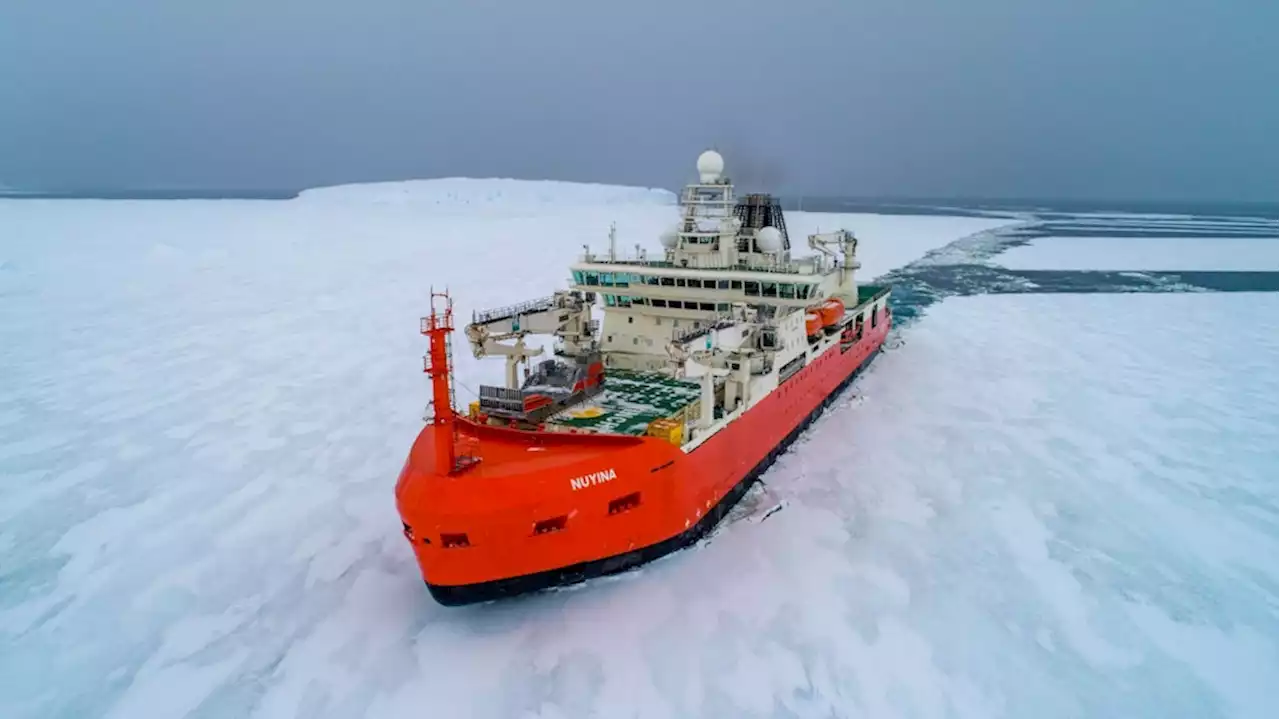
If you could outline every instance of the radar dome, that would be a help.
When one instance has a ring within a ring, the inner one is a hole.
[[[707,150],[698,157],[697,164],[697,168],[700,178],[703,183],[709,183],[718,180],[723,172],[724,168],[724,161],[721,155],[717,152],[713,150]]]
[[[757,232],[756,239],[757,246],[761,252],[770,253],[777,252],[782,249],[782,233],[776,228],[771,226],[762,228]]]
[[[679,226],[673,226],[660,234],[659,238],[663,247],[667,249],[674,249],[678,242],[679,230]]]

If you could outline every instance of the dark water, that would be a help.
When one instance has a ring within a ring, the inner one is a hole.
[[[806,196],[781,198],[784,209],[820,212],[869,212],[881,214],[996,216],[1015,216],[1033,214],[1046,220],[1074,218],[1078,214],[1109,213],[1180,215],[1195,217],[1280,219],[1280,202],[1164,201],[1124,201],[1041,199],[916,198],[863,198]]]
[[[1280,292],[1280,271],[1235,271],[1171,270],[1166,266],[1127,271],[1026,269],[999,267],[999,254],[1042,237],[1091,237],[1140,238],[1195,237],[1207,242],[1225,238],[1244,238],[1277,246],[1278,224],[1274,218],[1219,214],[1211,216],[1186,214],[1185,218],[1148,218],[1118,214],[1103,218],[1094,213],[1071,214],[1056,212],[1018,214],[1021,223],[960,239],[878,279],[877,284],[889,284],[894,288],[891,302],[897,323],[909,324],[927,311],[929,306],[947,297],[989,294],[1227,292]]]

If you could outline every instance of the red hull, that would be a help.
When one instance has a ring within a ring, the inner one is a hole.
[[[744,414],[687,454],[660,438],[521,432],[462,423],[462,445],[481,458],[476,468],[455,476],[438,475],[433,468],[435,433],[424,430],[415,443],[396,488],[397,503],[425,579],[435,598],[443,604],[463,604],[558,585],[626,569],[687,545],[719,521],[752,482],[880,348],[891,325],[887,310],[856,344],[834,345]]]

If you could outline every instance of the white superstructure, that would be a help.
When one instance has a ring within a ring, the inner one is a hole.
[[[808,236],[808,246],[817,252],[806,257],[794,257],[779,203],[763,194],[737,198],[719,153],[708,150],[698,158],[699,181],[686,186],[680,195],[680,223],[661,237],[661,248],[652,255],[641,249],[630,255],[619,254],[612,232],[606,253],[587,251],[571,266],[572,290],[599,296],[604,314],[597,341],[606,368],[660,372],[679,377],[703,379],[702,419],[691,426],[694,443],[764,396],[840,339],[839,326],[851,330],[855,325],[849,313],[858,313],[857,334],[883,305],[884,297],[859,307],[855,236],[846,230]],[[819,326],[812,321],[811,309],[831,300],[839,300],[838,321]]]

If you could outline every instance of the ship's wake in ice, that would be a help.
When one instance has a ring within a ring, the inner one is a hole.
[[[450,286],[461,312],[541,296],[562,285],[575,252],[618,223],[619,245],[650,244],[675,218],[670,196],[651,190],[453,181],[328,190],[281,202],[0,201],[0,667],[0,717],[1114,717],[1274,717],[1277,710],[1277,341],[1275,221],[1234,218],[787,214],[793,235],[847,226],[861,237],[862,275],[894,281],[900,327],[876,362],[775,465],[709,541],[627,574],[502,603],[447,609],[432,603],[400,531],[391,491],[426,401],[417,324],[429,285]],[[457,353],[460,386],[495,383],[503,370]]]

